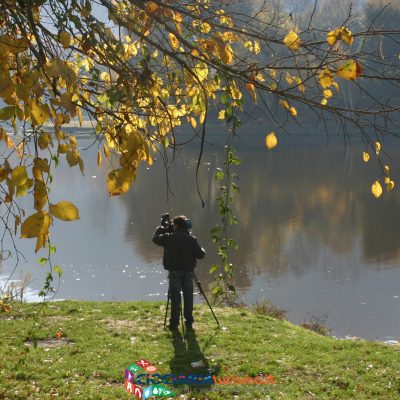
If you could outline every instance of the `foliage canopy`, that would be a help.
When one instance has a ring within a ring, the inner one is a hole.
[[[0,6],[0,97],[3,103],[0,109],[0,139],[6,145],[0,165],[2,216],[5,231],[12,237],[36,238],[36,252],[49,244],[49,232],[55,218],[66,221],[79,218],[78,209],[68,201],[49,202],[53,168],[65,160],[72,167],[84,168],[76,137],[66,133],[64,127],[76,118],[81,124],[89,119],[93,125],[98,152],[97,162],[101,165],[103,157],[115,159],[120,165],[108,173],[107,188],[111,197],[128,191],[134,181],[140,162],[152,164],[154,153],[181,145],[174,128],[189,123],[204,143],[207,120],[216,108],[219,118],[227,122],[229,135],[240,126],[240,116],[245,104],[252,103],[264,111],[271,124],[285,129],[280,119],[297,121],[308,107],[316,121],[335,123],[339,133],[357,130],[365,142],[364,161],[375,155],[382,168],[382,177],[373,183],[371,190],[376,197],[381,197],[383,184],[390,191],[395,187],[387,166],[380,160],[382,135],[395,133],[391,120],[399,112],[390,97],[398,84],[398,59],[385,58],[376,41],[385,39],[398,43],[400,31],[378,29],[373,25],[360,27],[351,15],[328,30],[314,25],[316,3],[306,24],[297,25],[290,14],[283,18],[270,11],[267,1],[251,16],[241,12],[233,2],[204,0],[169,1],[117,0],[4,0]],[[358,92],[361,101],[353,105],[344,102],[340,92],[342,86]],[[28,217],[18,203],[19,196],[31,196],[35,212]],[[265,144],[269,150],[277,145],[280,132],[266,132]],[[388,84],[385,99],[374,95],[374,88],[383,83]],[[11,127],[15,136],[7,134]]]

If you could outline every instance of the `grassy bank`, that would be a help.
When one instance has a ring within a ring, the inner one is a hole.
[[[189,399],[400,399],[400,347],[364,341],[341,341],[319,335],[288,323],[245,309],[215,309],[224,329],[218,330],[208,308],[201,306],[195,308],[196,329],[194,334],[175,335],[163,330],[165,304],[144,302],[88,302],[66,301],[42,305],[34,304],[14,304],[10,313],[0,313],[0,399],[125,399],[134,398],[124,390],[124,369],[133,362],[143,358],[155,364],[161,374],[174,373],[188,374],[193,371],[190,362],[202,360],[208,367],[197,371],[204,374],[209,367],[218,377],[274,375],[275,385],[241,385],[237,384],[213,385],[200,390],[193,386],[181,386],[174,388],[176,398]]]

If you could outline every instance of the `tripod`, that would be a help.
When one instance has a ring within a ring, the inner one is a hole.
[[[220,328],[220,324],[216,316],[202,287],[201,283],[197,277],[197,276],[193,271],[193,277],[196,284],[200,292],[203,296],[206,301],[215,320],[217,324],[218,328]],[[167,316],[168,312],[170,297],[170,288],[168,288],[167,303],[164,321],[164,329],[166,326]],[[181,316],[182,326],[183,324],[183,316],[182,303],[182,299],[181,302]]]

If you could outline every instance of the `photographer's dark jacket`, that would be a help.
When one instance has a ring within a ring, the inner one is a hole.
[[[190,234],[188,230],[180,228],[173,232],[167,231],[169,230],[159,225],[156,230],[153,236],[153,242],[158,245],[164,247],[163,265],[165,269],[169,270],[188,271],[193,271],[196,265],[196,259],[201,259],[205,256],[205,251],[199,244],[196,238]]]

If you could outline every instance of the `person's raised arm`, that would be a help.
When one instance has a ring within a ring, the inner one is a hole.
[[[197,238],[193,237],[193,244],[194,254],[197,259],[203,259],[206,253],[203,247],[201,247],[197,240]]]
[[[167,238],[166,231],[166,229],[162,226],[158,226],[155,231],[153,235],[152,241],[157,245],[162,246],[164,245]]]

